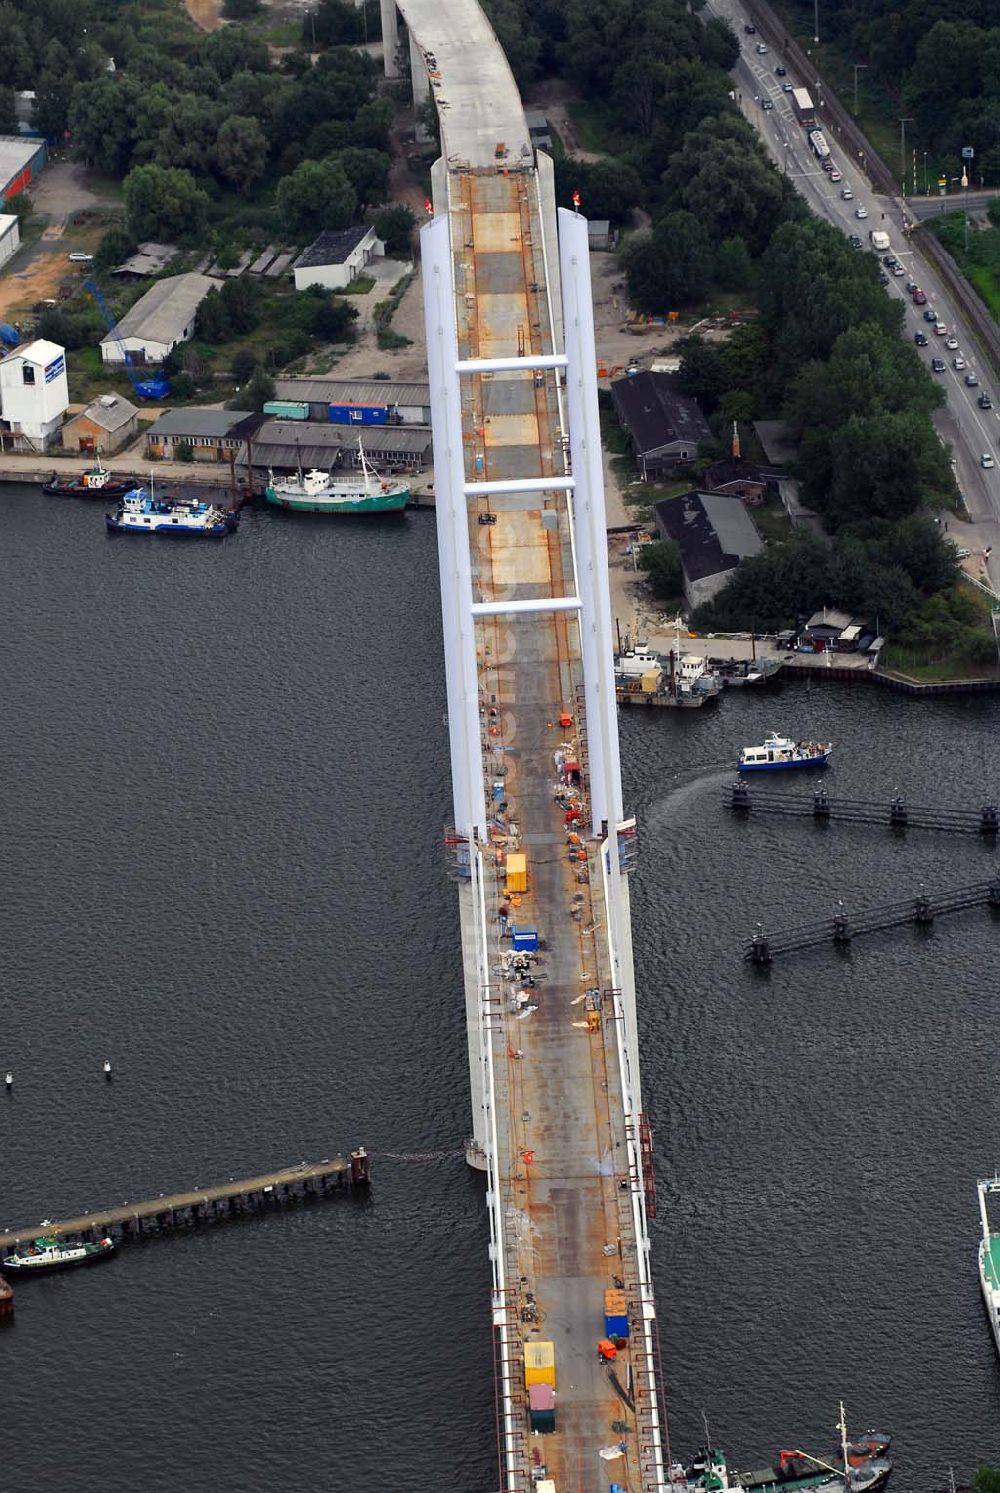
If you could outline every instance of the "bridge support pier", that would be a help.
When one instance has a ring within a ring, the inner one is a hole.
[[[383,43],[384,75],[390,79],[397,79],[400,75],[398,52],[399,48],[398,15],[395,0],[380,0],[380,9]]]

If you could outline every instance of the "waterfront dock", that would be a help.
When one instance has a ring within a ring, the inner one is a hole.
[[[322,1196],[333,1190],[367,1186],[370,1181],[370,1159],[362,1147],[347,1157],[339,1156],[314,1163],[304,1163],[252,1177],[206,1187],[199,1187],[138,1202],[126,1201],[116,1207],[100,1209],[58,1221],[46,1219],[32,1225],[0,1233],[0,1249],[15,1247],[43,1235],[69,1239],[88,1239],[110,1234],[123,1239],[241,1214]]]
[[[817,787],[811,795],[795,795],[764,787],[751,786],[744,778],[739,778],[726,793],[725,801],[734,812],[750,818],[758,814],[810,818],[817,823],[860,823],[884,826],[896,831],[905,831],[911,828],[977,836],[994,841],[1000,833],[1000,806],[990,801],[974,808],[911,804],[903,795],[898,794],[887,800],[866,800],[830,795],[824,786]]]

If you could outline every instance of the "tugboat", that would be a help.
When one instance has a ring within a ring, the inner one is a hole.
[[[43,1236],[35,1239],[25,1252],[11,1254],[0,1260],[0,1267],[5,1270],[27,1275],[63,1269],[94,1262],[108,1257],[116,1251],[112,1238],[106,1237],[95,1243],[88,1242],[76,1244],[65,1243],[51,1236]]]
[[[98,458],[97,464],[77,477],[61,478],[54,472],[50,481],[44,484],[42,489],[45,494],[73,496],[100,496],[110,498],[120,498],[133,489],[137,483],[133,477],[116,478],[105,469]]]
[[[299,464],[297,478],[276,481],[272,471],[265,491],[265,499],[273,505],[288,509],[330,514],[353,514],[399,512],[405,508],[410,496],[409,483],[381,478],[368,461],[359,437],[358,445],[361,473],[359,477],[334,477],[332,473],[316,469],[303,473]]]
[[[798,742],[771,732],[762,745],[745,747],[740,752],[738,767],[739,772],[811,767],[825,765],[832,751],[832,743],[805,741]]]
[[[176,536],[222,537],[233,532],[238,525],[239,515],[237,510],[224,510],[213,504],[186,499],[172,498],[156,498],[140,487],[127,492],[115,512],[105,514],[109,531],[121,533],[162,534]]]

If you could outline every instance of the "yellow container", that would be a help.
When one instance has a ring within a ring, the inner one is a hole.
[[[528,1388],[535,1384],[548,1384],[555,1388],[555,1362],[554,1343],[545,1341],[537,1341],[525,1345],[525,1383]]]
[[[508,853],[506,867],[506,892],[508,896],[514,893],[525,893],[527,889],[527,856],[522,853]]]
[[[656,693],[661,671],[658,669],[651,669],[643,672],[641,676],[641,686],[642,692],[651,694]]]
[[[624,1290],[614,1289],[607,1289],[604,1293],[604,1308],[606,1316],[620,1316],[627,1315],[626,1296]]]

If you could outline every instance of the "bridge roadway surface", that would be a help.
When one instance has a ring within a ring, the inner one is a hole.
[[[498,760],[505,762],[504,792],[529,864],[529,891],[515,917],[538,928],[545,945],[535,1011],[521,1017],[512,1007],[512,987],[500,981],[498,1058],[499,1171],[508,1280],[516,1284],[512,1317],[526,1338],[554,1341],[556,1364],[556,1433],[524,1441],[525,1471],[533,1450],[543,1459],[559,1493],[605,1493],[612,1479],[628,1490],[644,1488],[635,1416],[618,1397],[596,1352],[603,1331],[603,1293],[619,1274],[634,1293],[636,1258],[613,1023],[605,1014],[600,1035],[587,1035],[583,992],[610,984],[598,855],[590,854],[589,879],[581,883],[582,864],[570,860],[562,809],[554,802],[555,750],[565,737],[580,744],[582,677],[576,620],[563,613],[480,620],[477,635],[480,695],[496,736],[484,732],[484,773],[489,786]],[[535,173],[498,174],[496,170],[451,176],[449,186],[461,357],[498,357],[551,350]],[[564,496],[533,493],[474,499],[468,505],[474,592],[484,601],[564,596],[576,589]],[[555,376],[477,375],[463,384],[467,477],[491,479],[563,472]],[[504,870],[498,865],[489,892],[494,973],[502,952],[496,915]],[[620,1439],[611,1429],[616,1419],[630,1424],[626,1456],[606,1463],[597,1452]],[[520,1310],[532,1294],[540,1320],[520,1325]],[[568,733],[557,724],[564,709],[575,719]],[[483,452],[484,469],[473,471],[475,450]],[[583,895],[580,917],[573,917],[574,896]],[[488,505],[496,522],[478,524]],[[554,528],[542,524],[543,501]],[[526,1425],[526,1399],[518,1407]]]

